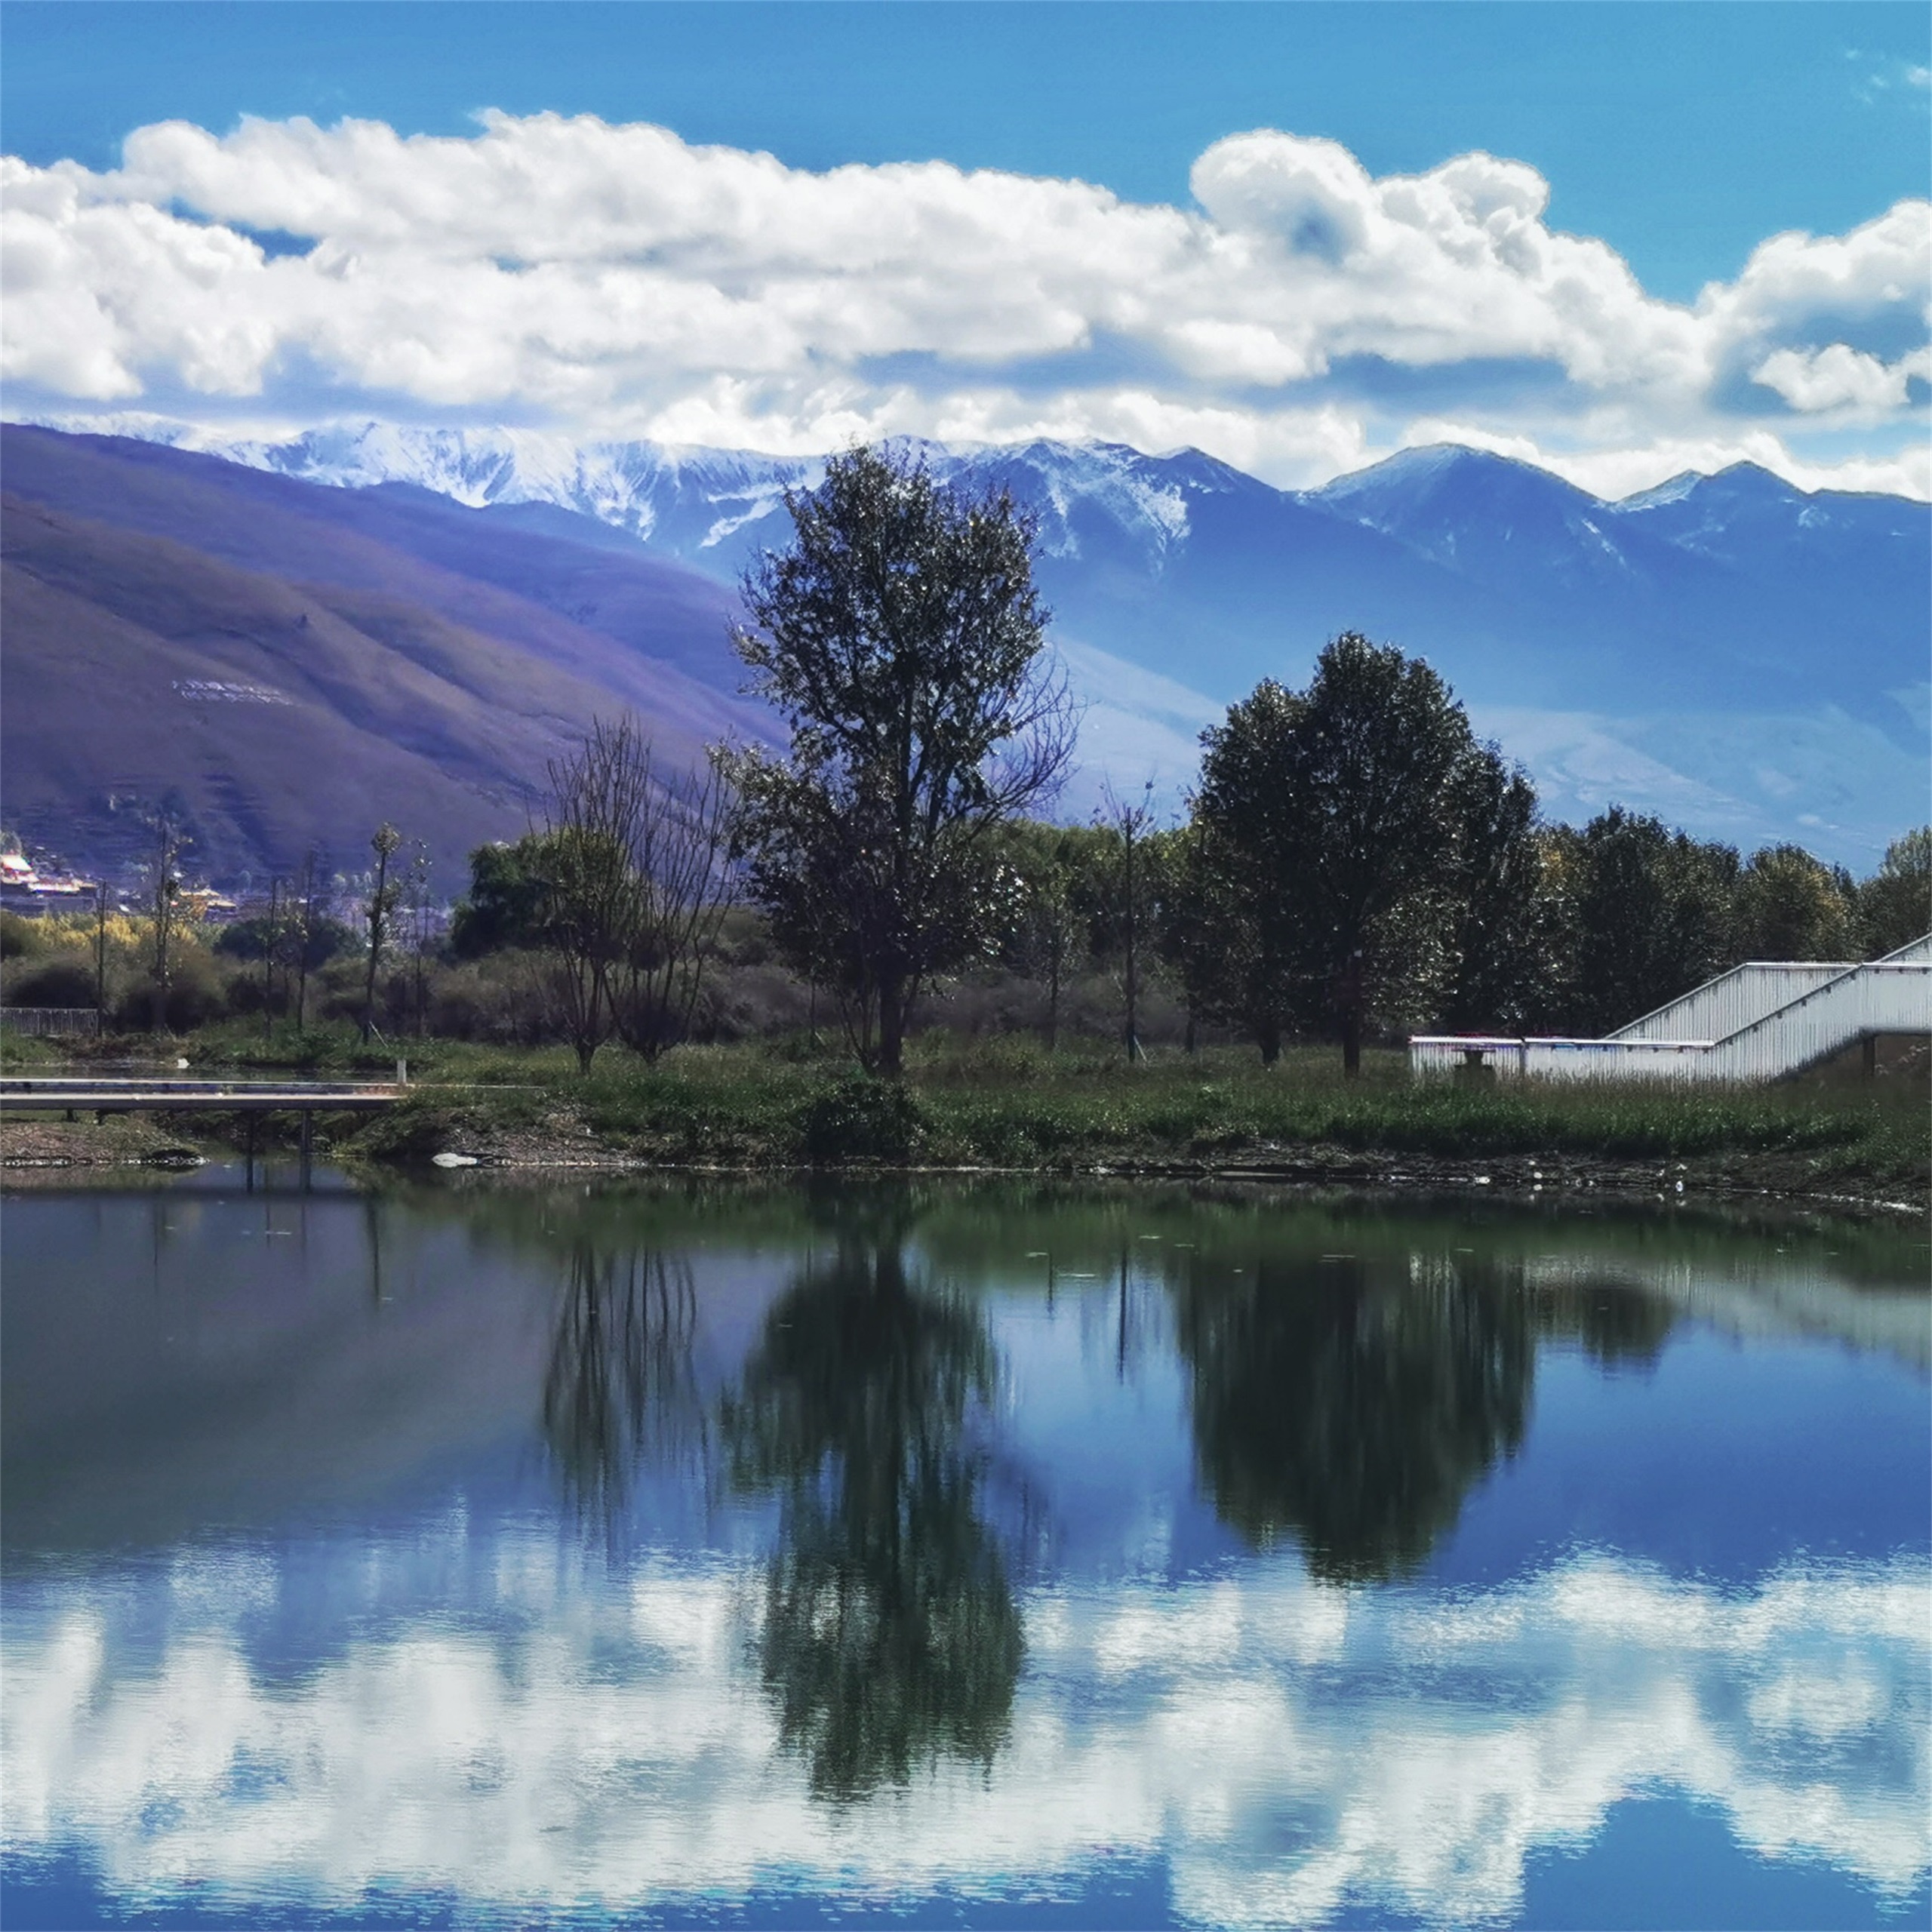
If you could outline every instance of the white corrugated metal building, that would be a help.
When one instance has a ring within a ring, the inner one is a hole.
[[[1932,1033],[1932,934],[1878,961],[1860,962],[1754,962],[1742,964],[1601,1039],[1472,1035],[1417,1035],[1409,1041],[1411,1071],[1436,1075],[1487,1066],[1500,1078],[1539,1077],[1564,1080],[1651,1080],[1748,1083],[1777,1079],[1829,1058],[1857,1042],[1889,1035]]]

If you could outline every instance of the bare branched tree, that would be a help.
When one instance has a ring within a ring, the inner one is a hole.
[[[149,843],[148,894],[152,924],[152,1025],[155,1031],[165,1029],[173,967],[173,945],[181,921],[180,861],[189,841],[177,811],[165,801],[146,817]]]
[[[328,891],[319,852],[312,847],[306,854],[294,888],[296,897],[293,914],[295,967],[297,978],[294,1017],[298,1033],[306,1027],[306,986],[327,914]]]
[[[97,1038],[106,1031],[107,915],[110,891],[104,878],[97,881],[94,885],[95,906],[94,961],[96,1023],[95,1029]]]
[[[1121,930],[1124,943],[1124,1016],[1123,1045],[1130,1063],[1144,1057],[1137,1031],[1140,966],[1146,889],[1144,863],[1137,868],[1137,858],[1155,819],[1151,777],[1138,799],[1119,798],[1109,782],[1104,785],[1100,823],[1120,841]]]
[[[374,1031],[374,1007],[376,983],[381,957],[389,937],[397,891],[388,878],[389,861],[401,844],[401,835],[392,825],[385,822],[371,838],[377,862],[366,915],[369,939],[361,1037],[366,1044]]]
[[[548,764],[551,801],[540,836],[543,938],[551,992],[563,1029],[576,1052],[580,1072],[588,1074],[598,1048],[610,1038],[615,1024],[614,979],[629,955],[639,924],[639,890],[633,857],[652,795],[651,750],[632,720],[598,720],[576,749]]]
[[[292,908],[281,898],[282,880],[278,876],[272,876],[268,907],[263,928],[263,1011],[264,1041],[272,1039],[274,1009],[274,974],[278,952],[283,946]]]
[[[403,914],[403,934],[409,953],[411,1026],[419,1038],[426,1031],[428,965],[435,946],[435,906],[432,881],[434,866],[426,842],[418,840],[401,888]]]
[[[533,841],[539,873],[540,924],[554,1007],[586,1073],[598,1047],[615,1033],[632,1050],[653,1058],[687,1033],[701,991],[703,973],[733,891],[732,846],[736,802],[721,754],[698,772],[660,771],[650,742],[634,720],[596,721],[578,749],[550,764],[551,809]]]
[[[637,889],[635,927],[614,986],[616,1026],[626,1045],[650,1060],[688,1034],[702,989],[703,976],[734,891],[735,871],[731,859],[737,801],[721,757],[713,756],[701,771],[673,774],[654,781],[649,788],[632,849]]]

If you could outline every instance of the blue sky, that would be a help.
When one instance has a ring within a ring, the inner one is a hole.
[[[1764,236],[1787,227],[1835,232],[1928,188],[1927,97],[1904,76],[1932,65],[1932,10],[1913,4],[1069,5],[414,4],[134,5],[8,0],[0,46],[0,137],[9,153],[110,166],[131,128],[177,117],[223,132],[241,115],[380,118],[404,132],[465,133],[480,107],[659,121],[691,140],[767,149],[798,168],[927,158],[1097,181],[1134,200],[1182,199],[1195,156],[1219,137],[1264,125],[1337,139],[1375,174],[1417,171],[1472,147],[1528,161],[1551,182],[1555,223],[1610,241],[1657,295],[1687,300],[1708,278],[1733,276]]]
[[[1926,338],[1916,213],[1898,215],[1927,193],[1932,13],[1919,5],[51,5],[11,0],[0,15],[0,141],[31,168],[11,229],[31,299],[11,301],[10,408],[146,409],[205,420],[297,420],[355,413],[477,420],[481,417],[580,432],[594,420],[632,432],[792,446],[891,429],[991,438],[1041,430],[1197,443],[1281,481],[1441,434],[1484,440],[1637,488],[1679,460],[1702,466],[1746,453],[1801,479],[1932,488],[1922,477]],[[224,260],[211,314],[194,309],[208,265],[131,263],[154,240],[142,217],[118,239],[106,206],[144,207],[264,251],[260,261]],[[1091,208],[1013,190],[958,198],[945,175],[892,164],[945,162],[1019,180],[1092,183],[1192,227],[1161,237]],[[434,212],[460,192],[497,193],[541,166],[584,192],[531,220],[448,241]],[[588,134],[559,146],[528,117],[593,115],[612,126],[654,122],[692,145],[773,155],[783,184]],[[346,117],[447,139],[435,152],[232,142],[240,116],[334,127]],[[673,214],[616,231],[595,212],[654,168],[691,175]],[[1098,268],[1075,286],[1054,271],[1056,247],[1138,265],[1167,319],[1137,313]],[[381,260],[389,294],[380,315],[323,302],[321,266]],[[214,156],[151,142],[126,177],[112,174],[134,130],[177,118],[229,143]],[[639,367],[620,368],[626,344],[610,331],[550,354],[587,305],[634,313]],[[1036,313],[940,297],[963,275],[1037,296]],[[1764,253],[1770,237],[1857,237],[1841,260]],[[672,287],[636,267],[711,254],[722,263]],[[879,266],[856,225],[900,233],[909,252]],[[808,275],[770,239],[774,221],[808,238]],[[708,246],[702,224],[725,205],[749,223]],[[474,325],[457,341],[425,318],[464,304]],[[1643,298],[1633,306],[1613,271],[1561,238],[1580,238],[1627,274]],[[844,202],[807,178],[863,164]],[[1527,174],[1454,172],[1458,156],[1521,164]],[[1487,281],[1464,273],[1469,248],[1500,249]],[[1417,214],[1411,177],[1456,203]],[[503,164],[482,191],[466,144]],[[1229,137],[1277,130],[1288,145],[1228,146]],[[1730,292],[1680,326],[1708,282]],[[307,251],[309,287],[275,253]],[[1428,230],[1435,266],[1420,262],[1412,233]],[[1263,260],[1264,233],[1297,265]]]

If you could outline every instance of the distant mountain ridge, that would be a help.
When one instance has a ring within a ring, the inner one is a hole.
[[[1035,443],[966,450],[910,443],[942,478],[974,488],[1003,485],[1041,515],[1043,580],[1078,640],[1171,675],[1155,632],[1176,631],[1192,666],[1205,642],[1238,680],[1257,674],[1257,626],[1303,652],[1346,624],[1407,633],[1412,648],[1453,651],[1475,697],[1486,697],[1484,658],[1500,648],[1500,681],[1521,695],[1525,626],[1555,626],[1566,640],[1627,657],[1646,635],[1690,646],[1663,666],[1665,695],[1724,696],[1724,678],[1749,674],[1801,706],[1821,696],[1810,661],[1820,628],[1841,628],[1856,610],[1855,635],[1833,641],[1831,662],[1842,672],[1847,645],[1879,678],[1922,676],[1932,515],[1925,505],[1886,495],[1802,492],[1748,463],[1608,503],[1526,463],[1454,445],[1406,451],[1312,491],[1281,491],[1195,451],[1155,458],[1121,445]],[[555,506],[605,524],[730,585],[758,549],[785,540],[784,490],[814,485],[823,461],[628,442],[580,445],[523,430],[421,429],[375,423],[314,431],[285,443],[236,441],[209,446],[229,461],[343,488],[408,483],[477,507]],[[1595,689],[1587,668],[1571,661],[1540,681],[1545,699],[1569,704],[1629,695]],[[1851,685],[1836,696],[1856,711],[1890,722],[1884,700]],[[1136,610],[1151,583],[1164,591],[1152,610]],[[1306,614],[1277,601],[1291,595],[1306,601]],[[1216,698],[1238,694],[1217,678]]]
[[[1426,656],[1449,678],[1479,726],[1530,766],[1554,815],[1584,816],[1614,799],[1747,845],[1786,837],[1860,866],[1927,809],[1932,509],[1902,497],[1799,491],[1747,464],[1607,503],[1525,463],[1455,446],[1407,451],[1315,491],[1282,491],[1195,451],[1153,457],[1119,445],[1041,442],[983,449],[912,445],[942,478],[973,490],[1007,487],[1040,518],[1040,581],[1056,612],[1055,638],[1090,706],[1070,811],[1078,811],[1105,771],[1121,783],[1154,775],[1176,803],[1192,773],[1198,730],[1264,675],[1298,684],[1327,636],[1355,628]],[[373,423],[319,429],[282,442],[220,441],[163,423],[131,426],[275,478],[337,489],[389,529],[423,514],[425,496],[463,506],[509,549],[510,537],[684,567],[727,594],[757,551],[787,540],[784,491],[814,485],[824,460],[615,441],[583,444],[523,429],[429,429]],[[729,692],[735,677],[719,626],[710,648],[674,660],[688,675]]]

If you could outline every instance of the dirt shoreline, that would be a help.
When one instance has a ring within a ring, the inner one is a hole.
[[[1633,1162],[1564,1155],[1444,1157],[1311,1146],[1292,1150],[1263,1146],[1211,1160],[1150,1154],[1026,1166],[852,1164],[838,1168],[665,1158],[536,1133],[487,1134],[444,1164],[465,1171],[519,1175],[713,1175],[768,1179],[832,1173],[1165,1182],[1318,1188],[1347,1187],[1413,1190],[1494,1189],[1496,1195],[1545,1198],[1567,1194],[1670,1201],[1780,1201],[1854,1215],[1927,1217],[1932,1202],[1902,1198],[1897,1188],[1852,1175],[1807,1176],[1801,1158],[1768,1162],[1764,1157]],[[160,1127],[152,1116],[123,1115],[99,1122],[0,1120],[0,1186],[63,1171],[194,1166],[211,1146],[237,1152],[226,1138],[193,1140]],[[377,1161],[321,1139],[317,1151],[325,1158],[373,1172],[407,1171],[424,1162]]]

